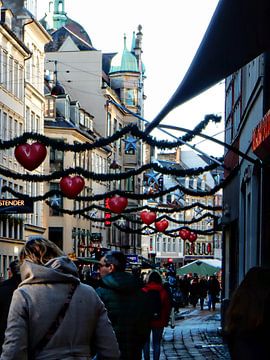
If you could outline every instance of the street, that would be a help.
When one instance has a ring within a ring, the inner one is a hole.
[[[195,310],[191,307],[181,308],[176,317],[176,322],[174,330],[167,326],[164,332],[160,360],[174,360],[178,359],[182,360],[195,359],[197,360],[204,359],[214,360],[219,359],[230,359],[229,353],[227,347],[223,342],[220,332],[220,304],[218,304],[216,312],[205,310],[201,311],[198,306]]]

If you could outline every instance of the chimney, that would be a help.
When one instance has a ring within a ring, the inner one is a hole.
[[[13,14],[11,10],[9,9],[1,9],[1,21],[11,29],[12,29],[12,24]]]

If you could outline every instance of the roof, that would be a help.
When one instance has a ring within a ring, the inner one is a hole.
[[[52,40],[52,41],[45,46],[45,52],[54,52],[59,50],[67,38],[71,38],[80,51],[84,51],[95,50],[92,45],[91,45],[79,37],[69,29],[66,27],[62,27],[52,33],[51,32]]]
[[[122,52],[123,53],[118,53],[112,58],[111,65],[109,72],[109,74],[121,72],[133,72],[137,73],[139,72],[137,60],[136,56],[130,52],[127,48],[126,43],[126,36],[124,36],[124,48]]]

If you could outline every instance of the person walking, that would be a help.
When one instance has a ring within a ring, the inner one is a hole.
[[[153,360],[159,360],[160,356],[160,346],[164,329],[168,324],[171,308],[171,304],[168,293],[165,289],[162,284],[162,279],[160,275],[156,270],[150,273],[147,284],[143,289],[148,295],[149,299],[153,296],[153,303],[150,302],[150,309],[153,313],[152,318],[150,325],[150,332],[147,340],[143,350],[145,360],[150,360],[150,336],[152,336]]]
[[[90,359],[96,352],[102,359],[111,360],[119,359],[119,347],[111,324],[108,318],[106,309],[93,288],[80,282],[76,266],[53,242],[40,237],[35,237],[25,243],[19,255],[22,282],[14,292],[10,307],[1,360],[37,360],[41,359],[52,360],[58,359],[73,360],[83,360]]]
[[[4,336],[7,325],[8,314],[13,293],[17,288],[21,280],[19,265],[18,260],[13,260],[9,265],[8,271],[9,275],[9,279],[4,281],[0,283],[0,355],[2,351],[2,347],[4,340]]]
[[[203,275],[199,280],[198,287],[198,291],[200,306],[201,310],[203,310],[204,306],[204,301],[207,296],[208,285],[207,282],[206,278]]]
[[[218,280],[215,275],[211,275],[208,281],[208,310],[211,311],[211,307],[213,311],[215,311],[215,307],[217,300],[218,302],[218,298],[220,291],[220,285]]]
[[[191,305],[195,308],[198,302],[199,296],[199,282],[197,274],[196,276],[195,274],[191,282],[190,287],[190,297],[189,295],[190,300],[189,301]]]
[[[254,267],[249,270],[241,283],[234,293],[230,301],[229,306],[225,314],[225,322],[224,331],[231,357],[232,360],[240,360],[269,359],[269,343],[270,332],[269,328],[270,316],[270,309],[269,305],[270,297],[270,268]]]
[[[104,303],[108,311],[108,315],[114,328],[119,345],[122,360],[140,360],[142,355],[142,350],[148,336],[150,323],[149,316],[147,309],[147,298],[141,287],[141,282],[130,273],[125,272],[126,262],[126,257],[121,251],[108,251],[100,260],[99,269],[102,281],[101,287],[97,288],[96,290],[101,299]]]

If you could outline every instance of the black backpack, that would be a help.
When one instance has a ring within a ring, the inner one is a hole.
[[[152,320],[156,320],[160,319],[161,316],[162,304],[160,296],[160,292],[157,290],[148,290],[147,293],[147,295],[149,302],[150,319]]]

